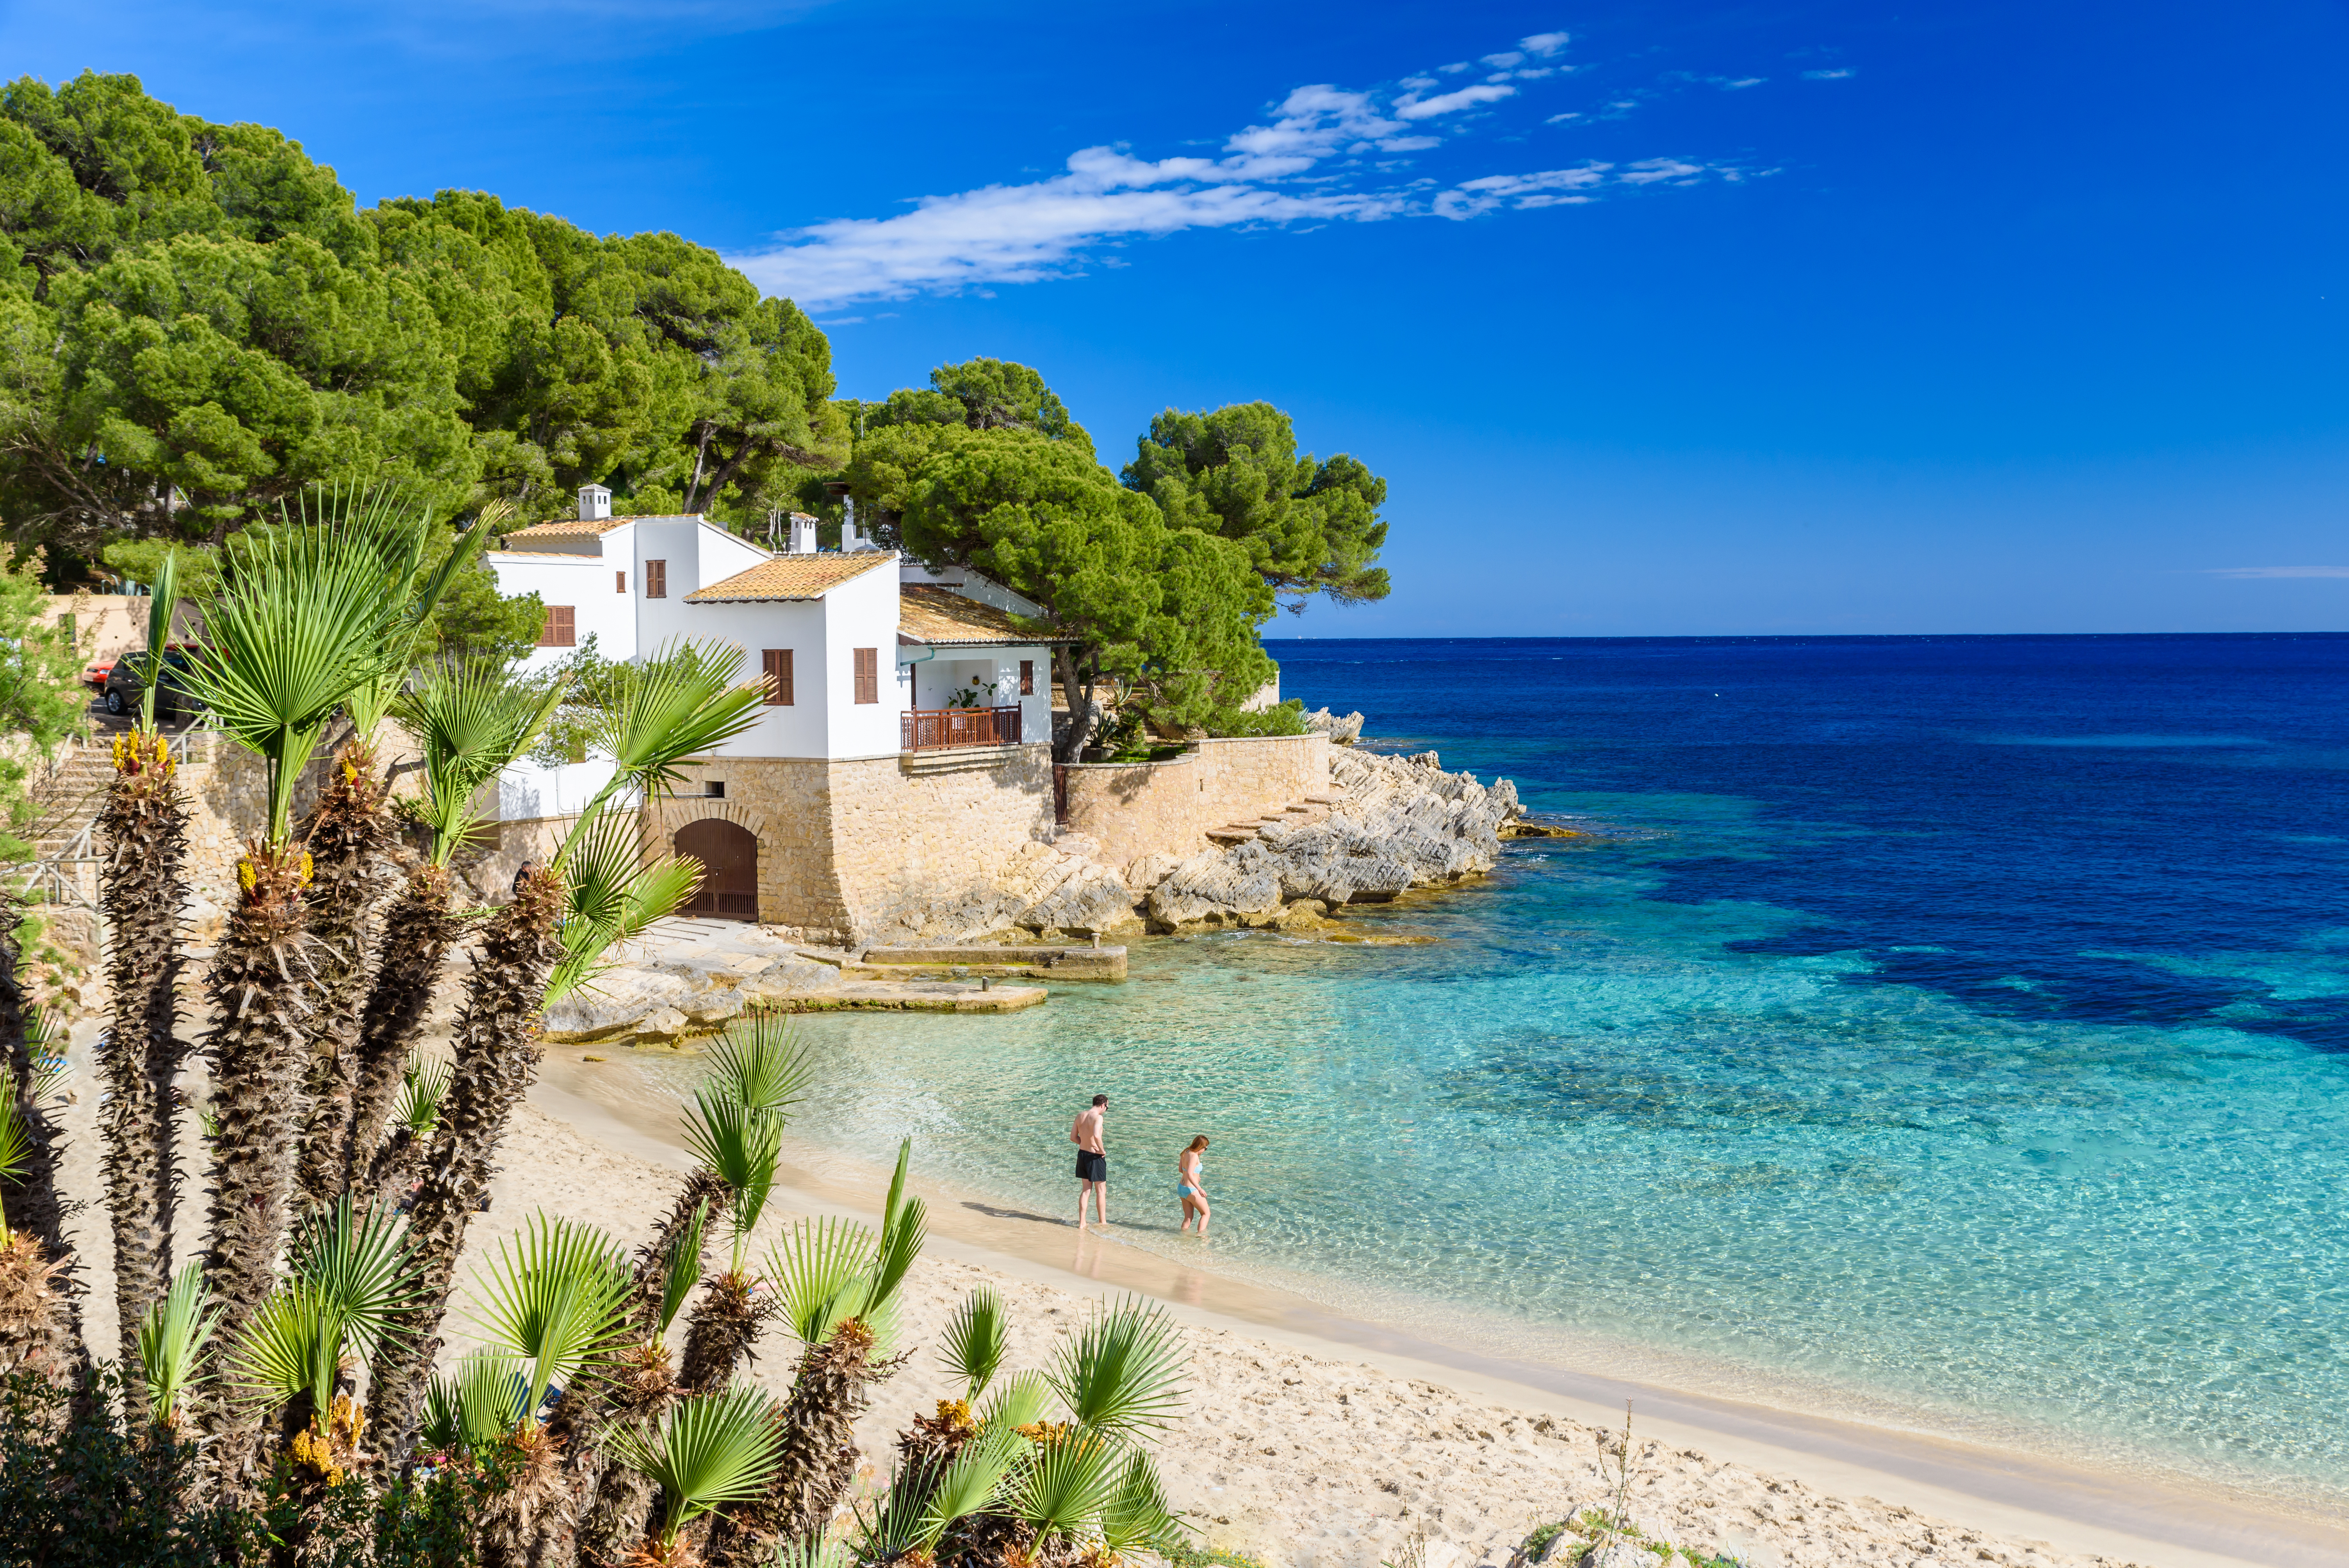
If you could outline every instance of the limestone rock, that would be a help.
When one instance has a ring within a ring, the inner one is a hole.
[[[1357,742],[1364,723],[1364,716],[1358,711],[1342,716],[1334,715],[1328,707],[1303,715],[1303,720],[1309,729],[1330,735],[1332,745],[1351,746]]]
[[[1325,907],[1391,900],[1410,888],[1444,885],[1492,870],[1501,851],[1501,830],[1523,814],[1513,785],[1503,779],[1487,788],[1467,773],[1445,773],[1433,751],[1402,758],[1356,750],[1332,753],[1331,781],[1339,804],[1319,820],[1270,824],[1252,841],[1184,861],[1151,883],[1146,908],[1159,928],[1266,923],[1283,902],[1309,901]]]
[[[1161,851],[1156,851],[1136,858],[1127,868],[1123,879],[1126,886],[1138,896],[1145,894],[1164,881],[1182,861],[1182,857]]]
[[[1078,934],[1109,932],[1135,923],[1133,894],[1116,873],[1102,866],[1088,862],[1080,872],[1061,882],[1052,893],[1024,911],[1016,921],[1020,927],[1037,932]]]

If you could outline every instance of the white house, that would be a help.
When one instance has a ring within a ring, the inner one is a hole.
[[[612,518],[608,490],[583,487],[577,517],[513,531],[485,556],[504,594],[536,593],[546,609],[544,632],[529,665],[543,669],[593,637],[599,654],[616,660],[647,656],[675,638],[721,639],[742,648],[741,679],[769,681],[768,702],[753,727],[696,764],[706,816],[679,821],[683,801],[672,799],[655,812],[679,852],[699,853],[712,870],[700,911],[819,929],[833,919],[823,892],[778,861],[833,857],[836,847],[796,819],[832,808],[839,769],[811,775],[805,766],[886,763],[893,778],[994,769],[1050,831],[1050,640],[1019,624],[1040,607],[971,572],[924,568],[854,539],[843,551],[818,551],[813,519],[793,517],[788,550],[771,553],[697,516]],[[609,778],[609,762],[589,759],[560,768],[518,765],[501,779],[502,815],[509,821],[573,813]],[[755,810],[713,804],[754,794],[767,804]],[[905,810],[926,810],[909,794]]]

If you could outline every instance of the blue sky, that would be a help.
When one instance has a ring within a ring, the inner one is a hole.
[[[843,392],[878,397],[945,360],[992,353],[1041,368],[1114,462],[1157,409],[1264,397],[1292,411],[1311,450],[1351,450],[1390,480],[1392,599],[1283,621],[1275,635],[2349,630],[2349,10],[2337,3],[1660,5],[728,4],[558,0],[224,5],[19,0],[0,5],[0,59],[53,82],[86,67],[129,71],[188,112],[279,125],[368,201],[465,185],[606,232],[667,228],[718,248],[829,323]]]

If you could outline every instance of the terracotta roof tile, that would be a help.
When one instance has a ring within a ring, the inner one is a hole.
[[[504,535],[503,539],[527,541],[563,538],[598,537],[623,525],[639,520],[633,517],[616,517],[601,520],[559,519],[512,531]]]
[[[687,603],[714,603],[812,600],[832,588],[883,565],[894,566],[897,556],[886,552],[778,555],[726,579],[685,595]]]
[[[900,639],[926,645],[1038,645],[1067,640],[1026,628],[1007,612],[939,586],[904,584],[900,586]]]

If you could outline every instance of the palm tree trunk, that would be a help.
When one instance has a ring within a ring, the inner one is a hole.
[[[360,1022],[343,1176],[345,1186],[382,1186],[377,1158],[385,1150],[388,1118],[400,1085],[404,1062],[428,1011],[459,929],[451,913],[451,874],[446,867],[428,862],[417,867],[386,916],[380,944],[380,959]]]
[[[680,1386],[696,1393],[723,1387],[750,1354],[761,1325],[772,1312],[752,1295],[751,1280],[746,1275],[731,1271],[709,1278],[690,1315],[678,1378]]]
[[[824,1342],[803,1351],[781,1421],[784,1435],[781,1466],[765,1494],[749,1505],[730,1511],[709,1543],[712,1562],[745,1557],[743,1536],[760,1549],[775,1541],[810,1540],[822,1532],[854,1480],[860,1458],[854,1433],[854,1422],[869,1405],[871,1387],[895,1371],[900,1361],[874,1362],[873,1332],[860,1320],[851,1319]]]
[[[138,1332],[144,1313],[169,1290],[178,1184],[174,1081],[185,1051],[177,1035],[187,810],[166,738],[140,732],[115,741],[115,777],[98,822],[104,848],[100,896],[107,919],[112,1016],[98,1064],[109,1093],[99,1129],[105,1145],[102,1162],[113,1238],[120,1360],[125,1368],[139,1366]],[[145,1417],[145,1385],[134,1377],[122,1387],[130,1415]]]
[[[0,893],[0,1053],[5,1053],[8,1078],[0,1090],[12,1096],[27,1142],[23,1171],[15,1178],[0,1182],[0,1219],[13,1237],[6,1274],[23,1310],[15,1323],[0,1332],[25,1336],[26,1365],[36,1360],[55,1379],[86,1390],[87,1354],[69,1277],[73,1256],[64,1232],[65,1214],[57,1180],[64,1142],[34,1098],[35,1069],[28,1004],[19,975],[21,952],[16,932],[25,913],[22,899],[12,893]]]
[[[241,898],[221,939],[207,983],[214,1020],[206,1042],[218,1127],[207,1219],[212,1245],[205,1262],[206,1283],[223,1313],[214,1344],[235,1344],[275,1283],[275,1264],[289,1225],[289,1195],[302,1124],[299,1097],[317,983],[304,921],[309,856],[296,844],[271,847],[256,838],[237,864]],[[224,1408],[214,1408],[215,1428],[231,1421]]]
[[[547,979],[562,951],[554,933],[565,896],[562,876],[553,870],[528,874],[486,930],[455,1031],[455,1071],[421,1187],[410,1214],[409,1240],[419,1299],[379,1346],[370,1374],[370,1424],[383,1450],[405,1459],[414,1441],[460,1251],[472,1212],[487,1206],[490,1161],[543,1056],[541,1015]]]
[[[368,926],[387,887],[384,851],[393,833],[387,785],[377,775],[373,752],[366,737],[357,737],[337,751],[312,819],[305,843],[313,861],[313,882],[307,897],[309,933],[317,944],[318,1003],[311,1016],[306,1112],[296,1184],[304,1202],[314,1208],[332,1205],[344,1191],[357,1065],[361,1008],[367,998]]]

